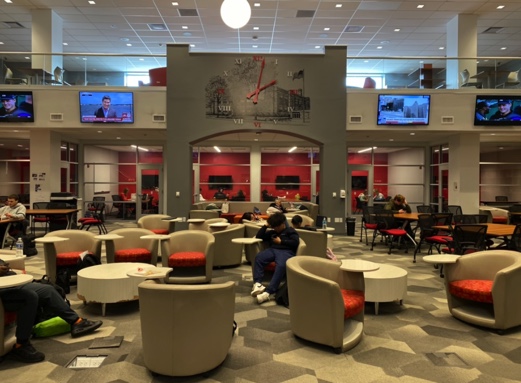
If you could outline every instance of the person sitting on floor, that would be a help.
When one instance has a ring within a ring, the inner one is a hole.
[[[45,355],[34,348],[30,342],[33,327],[35,323],[39,307],[45,307],[46,311],[50,312],[60,317],[71,325],[71,337],[77,337],[89,334],[96,330],[102,325],[103,321],[91,321],[87,319],[79,317],[77,313],[73,311],[57,291],[55,287],[49,284],[37,283],[28,283],[24,285],[0,289],[0,298],[6,311],[16,312],[17,317],[16,336],[16,343],[10,353],[10,356],[22,362],[29,363],[36,363],[45,360]],[[0,260],[0,277],[4,277],[15,274],[9,267],[9,264]]]

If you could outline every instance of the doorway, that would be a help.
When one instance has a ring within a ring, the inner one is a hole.
[[[358,201],[358,196],[362,193],[367,197],[366,205],[373,206],[373,198],[372,193],[373,187],[374,171],[372,165],[351,165],[347,164],[347,190],[346,195],[347,201],[347,215],[349,216],[355,214],[362,214],[361,205]]]
[[[162,199],[163,191],[163,166],[160,164],[138,164],[137,190],[142,192],[137,196],[141,198],[141,203],[136,203],[136,221],[143,215],[156,214],[163,214],[163,203]]]

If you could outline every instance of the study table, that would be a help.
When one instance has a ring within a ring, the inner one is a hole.
[[[503,224],[493,223],[480,223],[476,225],[487,225],[487,236],[496,237],[500,237],[511,236],[516,228],[516,225]],[[448,231],[451,230],[451,226],[445,225],[438,226],[433,226],[434,229],[444,230]]]
[[[72,225],[74,214],[81,210],[77,208],[68,208],[66,209],[26,209],[26,216],[36,216],[41,215],[39,216],[54,217],[64,215],[67,220],[67,224],[66,229],[68,230],[72,228]],[[34,225],[35,223],[33,218],[31,221],[31,231],[34,232]]]

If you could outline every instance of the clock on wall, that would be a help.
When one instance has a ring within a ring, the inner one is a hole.
[[[310,122],[311,114],[311,105],[310,98],[306,96],[304,91],[305,87],[304,69],[298,67],[292,68],[295,64],[285,63],[283,59],[272,56],[255,55],[243,58],[234,58],[232,63],[218,74],[210,77],[205,88],[206,114],[207,118],[216,119],[229,119],[235,124],[244,124],[253,123],[256,127],[260,127],[264,124],[290,124]]]

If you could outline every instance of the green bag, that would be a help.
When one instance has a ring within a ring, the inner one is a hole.
[[[71,331],[71,325],[65,321],[60,317],[55,317],[50,319],[43,321],[33,326],[33,333],[35,337],[48,337],[63,334]]]

